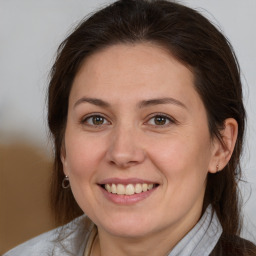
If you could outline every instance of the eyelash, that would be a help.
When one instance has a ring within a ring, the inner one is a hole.
[[[177,123],[177,121],[173,118],[168,115],[161,113],[153,113],[155,114],[151,114],[150,116],[144,124],[148,124],[157,128],[164,128],[169,126],[172,124]],[[112,123],[108,121],[107,118],[100,114],[95,113],[88,116],[82,118],[81,122],[84,126],[85,125],[96,128],[101,128],[102,126],[111,124]],[[154,120],[154,118],[156,122],[156,118],[162,118],[165,123],[163,124],[161,125],[160,123],[159,125],[155,124],[149,124],[150,120]],[[90,120],[93,122],[92,118],[100,118],[102,122],[104,123],[96,125],[98,124],[89,123],[88,120],[92,119]],[[167,122],[169,123],[166,124],[166,121]]]
[[[103,122],[107,121],[108,125],[110,122],[106,120],[108,119],[101,114],[94,113],[96,114],[92,114],[83,118],[82,118],[81,122],[83,125],[87,125],[92,127],[99,128],[103,126],[103,125],[107,125],[105,123],[97,125],[95,124],[91,124],[87,121],[94,118],[98,118],[103,119]],[[92,121],[93,123],[93,120]]]
[[[147,123],[151,126],[153,126],[159,128],[164,128],[170,126],[172,124],[176,123],[176,120],[168,115],[161,113],[155,113],[150,116],[150,118],[145,122]],[[163,125],[159,124],[160,125],[154,124],[149,124],[149,121],[152,120],[156,121],[156,118],[164,118],[165,121],[168,121],[167,125],[165,122]]]

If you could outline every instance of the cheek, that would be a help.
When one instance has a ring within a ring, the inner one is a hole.
[[[81,134],[75,133],[77,135],[73,136],[67,130],[65,143],[66,145],[66,161],[68,170],[72,176],[76,175],[80,178],[91,175],[95,170],[97,165],[104,154],[104,145],[103,147],[104,142],[99,140],[95,138],[94,139],[87,136],[81,132]]]
[[[79,133],[79,132],[72,133],[67,129],[65,140],[66,148],[66,168],[68,168],[68,173],[70,180],[71,188],[74,196],[77,202],[83,211],[90,216],[94,215],[93,211],[94,201],[96,200],[93,192],[95,183],[95,175],[99,167],[101,160],[103,154],[104,156],[102,141],[90,138],[90,136],[86,136],[83,132]]]
[[[148,152],[151,158],[157,165],[164,166],[168,169],[173,170],[173,171],[182,169],[187,165],[191,164],[192,166],[195,160],[194,157],[195,156],[197,151],[198,151],[195,147],[191,147],[187,141],[181,138],[177,138],[173,139],[168,139],[161,142],[159,142],[152,147],[149,148]]]
[[[179,180],[180,183],[190,183],[197,182],[197,179],[202,176],[202,180],[204,180],[206,176],[208,171],[208,167],[211,155],[210,148],[210,143],[209,136],[201,136],[201,140],[199,134],[194,133],[194,136],[182,136],[182,134],[176,134],[171,138],[160,141],[154,144],[153,143],[154,147],[149,147],[148,153],[152,161],[156,165],[158,169],[162,171],[166,179],[170,179],[170,183],[174,180]]]

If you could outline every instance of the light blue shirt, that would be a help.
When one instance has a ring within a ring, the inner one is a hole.
[[[66,225],[43,234],[36,237],[20,245],[3,255],[4,256],[51,256],[49,255],[58,256],[71,256],[69,255],[83,256],[86,242],[90,233],[90,230],[85,230],[83,224],[85,216],[84,215],[76,219]],[[208,256],[214,248],[218,241],[222,233],[222,227],[215,213],[212,214],[212,207],[209,206],[199,221],[195,226],[171,251],[168,256]]]
[[[218,241],[222,233],[222,228],[215,211],[212,216],[212,207],[208,205],[208,207],[198,223],[196,225],[171,251],[168,256],[207,256],[211,253]]]

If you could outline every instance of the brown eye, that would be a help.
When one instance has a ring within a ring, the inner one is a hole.
[[[104,118],[100,116],[94,116],[93,118],[92,116],[92,121],[94,125],[102,125],[104,122]]]
[[[156,116],[155,118],[154,116],[154,121],[156,125],[165,125],[167,121],[168,121],[166,117],[162,116]]]
[[[156,115],[154,116],[153,117],[149,119],[148,124],[152,125],[153,126],[166,126],[174,122],[173,121],[171,118],[164,115]]]
[[[95,115],[88,117],[84,120],[84,124],[85,123],[92,126],[100,126],[106,124],[108,124],[108,121],[103,117],[99,115]]]

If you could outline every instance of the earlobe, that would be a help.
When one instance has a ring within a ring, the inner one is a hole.
[[[236,143],[238,131],[238,125],[236,120],[232,118],[227,118],[224,123],[224,127],[220,132],[223,141],[219,141],[216,137],[214,143],[214,148],[212,160],[209,167],[209,172],[214,173],[220,171],[226,166],[229,161],[231,157]]]

